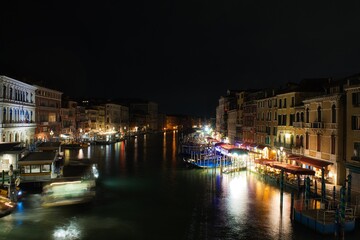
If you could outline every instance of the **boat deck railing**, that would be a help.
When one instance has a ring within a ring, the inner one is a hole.
[[[354,221],[356,217],[356,208],[349,206],[345,204],[342,214],[341,212],[341,207],[339,202],[335,207],[332,201],[321,201],[321,198],[314,198],[310,199],[301,199],[294,201],[294,209],[299,212],[315,220],[324,224],[333,223],[337,221],[341,218],[343,214],[345,222],[350,221]]]

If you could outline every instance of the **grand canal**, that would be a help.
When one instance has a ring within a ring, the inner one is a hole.
[[[223,174],[210,170],[186,169],[177,153],[177,133],[168,132],[134,137],[122,142],[105,146],[91,146],[86,149],[65,151],[65,159],[91,159],[97,162],[100,175],[97,184],[97,191],[95,200],[91,204],[44,208],[40,204],[40,193],[27,192],[15,211],[11,214],[0,219],[0,239],[166,239],[337,239],[333,236],[323,236],[290,220],[290,193],[285,189],[282,209],[280,205],[280,192],[278,187],[265,182],[254,173],[245,171],[228,174]],[[345,239],[359,239],[360,232],[357,228],[353,233],[347,234]]]

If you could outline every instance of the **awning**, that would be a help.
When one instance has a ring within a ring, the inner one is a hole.
[[[215,147],[219,147],[227,143],[222,142],[218,142],[214,144]]]
[[[259,145],[257,145],[256,148],[262,150],[266,148],[268,148],[268,146],[261,144]]]
[[[315,171],[310,169],[302,168],[302,167],[289,164],[285,163],[282,163],[275,160],[267,159],[254,159],[255,163],[256,163],[272,167],[277,169],[284,170],[284,172],[293,173],[291,174],[300,175],[315,175]]]
[[[333,164],[333,163],[326,161],[312,158],[298,155],[290,155],[289,154],[288,159],[293,160],[300,163],[311,166],[318,168],[322,168],[326,167],[331,164]]]
[[[229,153],[241,155],[248,155],[248,153],[249,151],[245,149],[237,148],[231,148],[233,149],[229,149],[228,152]]]
[[[315,171],[310,169],[308,169],[293,165],[284,163],[277,162],[269,165],[271,166],[271,167],[279,169],[284,171],[290,173],[297,175],[315,175]]]
[[[245,148],[251,147],[251,144],[253,144],[248,142],[244,142],[240,144],[240,147]]]
[[[230,144],[225,144],[218,146],[224,149],[229,150],[235,148],[235,146]]]
[[[276,162],[276,160],[262,158],[260,159],[255,159],[254,162],[258,164],[266,165],[269,164]]]

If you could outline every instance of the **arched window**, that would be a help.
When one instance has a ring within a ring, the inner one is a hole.
[[[331,154],[335,154],[336,150],[336,139],[335,135],[331,135]]]
[[[306,123],[309,123],[309,108],[307,108],[306,111]]]
[[[300,122],[300,115],[298,111],[296,114],[296,122]]]
[[[304,122],[304,114],[305,113],[301,112],[301,122]]]
[[[317,122],[321,122],[322,121],[321,117],[322,119],[321,110],[321,106],[318,106],[317,111]]]
[[[13,90],[10,86],[9,91],[10,89],[9,95],[9,99],[12,99],[12,96]]]
[[[6,109],[4,106],[3,113],[3,123],[6,123]]]
[[[331,113],[332,115],[332,123],[336,123],[336,106],[334,105],[332,105]]]
[[[10,108],[9,113],[9,121],[11,124],[12,120],[12,108]]]
[[[305,138],[307,139],[305,139],[306,143],[306,149],[309,149],[309,133],[308,132],[305,134]]]
[[[303,135],[301,135],[300,138],[300,147],[303,147]]]
[[[28,122],[29,122],[29,113],[27,110],[25,113],[25,121]]]
[[[3,98],[6,98],[6,86],[3,86]]]
[[[296,140],[295,140],[297,148],[299,145],[300,147],[300,140],[299,135],[296,135]]]
[[[317,151],[320,152],[321,150],[321,135],[319,132],[317,135]]]

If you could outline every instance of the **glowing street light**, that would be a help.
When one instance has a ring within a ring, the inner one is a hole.
[[[278,154],[280,162],[283,162],[283,145],[282,147],[281,145],[280,150],[278,150]]]
[[[52,140],[52,138],[54,134],[53,130],[51,128],[50,134],[49,132],[50,135],[51,140],[50,138],[51,142]]]

